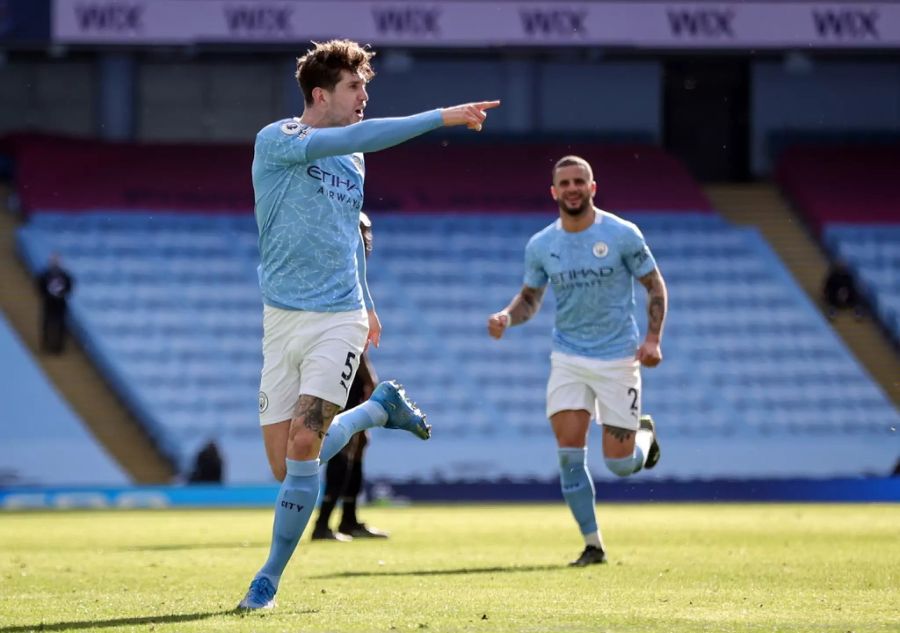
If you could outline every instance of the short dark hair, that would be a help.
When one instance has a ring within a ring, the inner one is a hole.
[[[314,46],[298,59],[295,76],[304,96],[305,103],[309,104],[313,103],[312,90],[317,87],[332,91],[340,79],[341,71],[345,70],[354,73],[359,73],[367,82],[375,76],[369,60],[376,54],[367,47],[350,40],[333,40],[323,43],[313,42]]]
[[[551,176],[551,182],[555,183],[555,175],[560,168],[570,166],[576,166],[574,165],[585,167],[592,181],[593,179],[593,171],[587,160],[575,155],[568,155],[556,161]]]

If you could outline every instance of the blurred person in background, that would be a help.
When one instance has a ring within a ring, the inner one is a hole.
[[[297,61],[295,76],[305,99],[303,115],[269,123],[256,136],[252,173],[261,262],[258,273],[263,300],[263,362],[259,398],[259,412],[265,450],[274,476],[282,483],[275,504],[273,532],[268,558],[253,578],[237,609],[272,609],[280,580],[310,518],[319,496],[319,464],[337,454],[355,433],[377,426],[405,430],[426,441],[431,435],[424,416],[395,381],[381,382],[366,402],[337,416],[344,407],[364,349],[370,343],[378,345],[382,329],[366,282],[364,246],[359,231],[365,171],[363,153],[383,150],[444,126],[463,126],[480,131],[489,110],[500,105],[497,101],[464,104],[403,117],[363,120],[368,98],[366,87],[375,74],[369,62],[375,53],[347,39],[318,43]]]
[[[215,441],[209,440],[196,455],[193,469],[188,479],[189,483],[221,483],[223,479],[223,460],[218,447]]]
[[[356,538],[388,538],[387,533],[360,522],[356,514],[357,502],[363,486],[363,455],[370,440],[368,431],[363,431],[355,434],[344,448],[328,461],[326,469],[326,484],[318,515],[312,535],[312,540],[326,540],[347,541]],[[368,399],[374,390],[378,379],[367,353],[363,352],[356,375],[350,388],[346,408],[351,409]],[[364,245],[366,259],[371,254],[373,246],[373,233],[371,219],[362,211],[360,217],[360,231]],[[330,516],[339,500],[341,504],[341,519],[336,532],[329,527]]]
[[[67,334],[66,324],[67,300],[74,287],[74,280],[70,273],[62,267],[59,255],[53,252],[49,260],[48,266],[36,279],[37,288],[42,300],[41,350],[50,354],[59,354],[64,351]]]
[[[853,310],[856,319],[862,318],[863,314],[860,296],[857,290],[855,279],[845,261],[838,259],[832,263],[826,276],[823,287],[823,297],[826,308],[826,314],[829,319],[834,319],[838,311],[845,310]]]
[[[526,245],[524,286],[506,308],[488,318],[488,334],[499,340],[507,328],[524,323],[537,313],[549,282],[557,301],[546,412],[557,440],[562,493],[584,538],[585,549],[570,565],[579,567],[606,562],[606,553],[596,519],[594,483],[587,465],[587,439],[592,415],[603,428],[602,443],[605,463],[610,471],[622,478],[655,466],[661,454],[652,417],[641,414],[641,365],[654,368],[662,361],[661,342],[667,307],[667,288],[638,226],[593,206],[596,187],[590,163],[577,156],[565,156],[553,166],[551,193],[559,208],[559,219],[532,237]],[[635,318],[634,278],[638,279],[648,292],[648,327],[642,343]]]

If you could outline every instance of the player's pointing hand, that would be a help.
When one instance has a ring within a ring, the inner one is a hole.
[[[453,126],[464,125],[473,130],[480,131],[487,116],[486,110],[496,108],[502,103],[498,100],[469,103],[442,109],[441,113],[443,120],[445,126]]]

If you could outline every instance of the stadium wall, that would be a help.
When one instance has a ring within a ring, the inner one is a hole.
[[[770,61],[756,63],[752,65],[751,115],[752,127],[751,158],[753,171],[759,174],[770,173],[777,148],[772,142],[786,132],[866,134],[892,132],[900,135],[900,63],[884,62],[867,63],[802,61],[797,64]]]
[[[171,142],[247,141],[264,123],[300,112],[303,106],[293,76],[293,56],[280,52],[251,57],[239,54],[208,54],[194,59],[175,54],[118,52],[97,54],[78,51],[58,60],[15,52],[0,68],[0,133],[25,130],[110,139]],[[663,141],[664,59],[607,59],[575,51],[549,51],[540,55],[525,52],[504,57],[496,53],[457,52],[453,54],[385,50],[376,58],[378,75],[370,87],[369,116],[396,116],[487,95],[504,100],[504,107],[492,114],[490,131],[503,134],[552,134],[629,135],[657,143]],[[751,62],[751,170],[759,176],[770,173],[778,137],[790,132],[860,134],[900,133],[900,63],[892,60],[826,60],[795,56]],[[574,90],[579,98],[561,98]]]
[[[886,478],[718,480],[705,481],[693,480],[633,483],[596,481],[597,503],[647,502],[799,502],[894,503],[900,501],[900,477]],[[279,490],[277,485],[243,486],[189,485],[185,486],[18,488],[0,488],[0,510],[13,511],[29,510],[202,508],[271,507]],[[476,502],[560,502],[559,481],[534,481],[525,483],[507,483],[489,484],[448,482],[436,484],[396,483],[380,482],[371,487],[380,503],[401,504],[413,502],[437,503]]]

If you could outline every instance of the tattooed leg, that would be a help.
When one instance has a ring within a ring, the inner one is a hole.
[[[334,417],[341,410],[340,406],[323,400],[315,396],[301,395],[295,405],[290,427],[287,456],[291,459],[300,460],[316,459],[326,432]]]
[[[604,456],[610,458],[620,458],[629,456],[633,453],[634,445],[635,431],[613,426],[603,425],[603,448]]]
[[[274,603],[274,598],[282,575],[297,546],[317,501],[319,493],[319,451],[326,431],[340,407],[313,396],[301,395],[295,406],[289,428],[284,476],[275,504],[272,540],[267,560],[256,574],[244,599],[239,603],[239,608],[249,609],[270,608]]]
[[[604,458],[608,469],[616,475],[624,477],[640,471],[646,462],[650,444],[653,437],[652,432],[644,429],[636,431],[605,425],[603,439]]]

